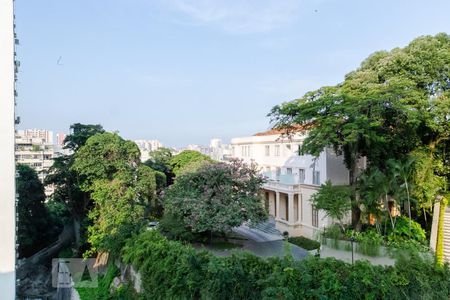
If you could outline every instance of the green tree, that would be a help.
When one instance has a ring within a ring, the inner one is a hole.
[[[395,192],[397,199],[400,203],[406,203],[406,208],[410,221],[411,226],[411,181],[413,174],[415,159],[416,158],[412,156],[402,161],[399,161],[391,159],[387,161],[388,166],[389,166],[393,176],[393,179],[397,181],[397,184],[395,185],[397,188]]]
[[[163,187],[164,187],[169,185],[173,183],[174,174],[173,174],[170,162],[172,158],[172,153],[170,149],[163,147],[149,153],[149,159],[143,163],[148,166],[154,170],[161,172],[165,176],[158,175],[157,181],[158,187],[161,191]]]
[[[206,163],[212,162],[211,158],[197,151],[189,150],[185,150],[180,153],[172,157],[170,161],[170,165],[174,174],[177,176],[187,172],[191,172],[196,170]]]
[[[90,252],[107,251],[114,255],[118,254],[126,239],[139,230],[144,221],[145,214],[155,197],[156,186],[155,173],[151,168],[140,164],[140,151],[134,142],[125,140],[113,133],[103,133],[90,137],[84,146],[77,151],[72,169],[84,179],[81,185],[82,191],[89,192],[95,206],[90,210],[89,215],[92,224],[88,229],[88,241],[91,246]]]
[[[382,208],[383,208],[390,221],[391,227],[393,229],[395,228],[396,220],[396,216],[392,216],[390,208],[391,203],[396,204],[391,200],[395,189],[395,181],[390,171],[385,174],[376,167],[371,167],[363,172],[359,178],[358,183],[358,189],[361,201],[365,208],[367,214],[373,214],[376,218],[377,224],[377,228],[380,232],[379,223],[382,217]]]
[[[327,147],[333,148],[337,154],[342,154],[346,165],[350,173],[350,185],[355,188],[357,179],[357,163],[360,158],[366,157],[369,165],[385,170],[387,159],[402,160],[412,151],[421,146],[428,147],[439,153],[441,160],[448,160],[448,155],[441,150],[449,143],[450,87],[450,36],[446,34],[439,34],[434,37],[430,36],[421,37],[413,41],[406,47],[401,49],[397,48],[389,52],[376,52],[364,61],[358,69],[346,75],[344,82],[333,87],[324,87],[309,93],[299,99],[274,107],[270,114],[276,128],[285,128],[288,132],[300,125],[308,129],[308,134],[301,148],[301,152],[318,156]],[[361,204],[354,191],[352,198],[352,221],[357,230],[360,226]]]
[[[345,230],[344,225],[344,218],[349,211],[351,207],[351,192],[348,186],[333,186],[329,180],[324,185],[323,183],[317,193],[313,194],[311,198],[311,202],[314,207],[325,211],[326,215],[332,218],[337,220],[343,231]]]
[[[91,200],[88,193],[81,190],[80,184],[83,180],[72,168],[74,161],[74,153],[85,144],[88,138],[96,134],[105,132],[101,125],[88,125],[76,123],[70,126],[71,134],[66,137],[64,141],[64,149],[68,150],[71,154],[56,157],[48,175],[45,180],[45,185],[55,185],[55,191],[52,197],[54,201],[64,203],[68,209],[72,219],[73,223],[75,238],[75,247],[78,248],[81,240],[80,233],[85,228],[80,228],[82,221],[86,216],[91,204]]]
[[[51,227],[50,216],[44,202],[45,202],[44,186],[39,180],[36,172],[31,167],[24,165],[17,165],[18,176],[16,180],[16,185],[18,196],[17,212],[19,217],[18,228],[18,240],[19,246],[18,251],[20,257],[27,257],[33,254],[45,246],[47,242],[52,242],[50,235]]]
[[[445,174],[445,167],[442,159],[437,159],[438,155],[434,152],[426,148],[414,150],[413,155],[416,159],[413,172],[412,181],[414,188],[411,193],[411,196],[418,202],[417,213],[422,213],[425,223],[428,224],[427,215],[432,213],[432,209],[437,197],[441,192],[446,190],[446,185],[447,181],[445,176],[441,176],[438,174]]]
[[[167,191],[164,201],[165,214],[180,217],[183,224],[190,230],[197,233],[208,232],[226,233],[233,227],[241,225],[245,221],[259,222],[267,217],[263,205],[263,201],[260,195],[260,189],[264,180],[259,174],[256,166],[243,164],[240,160],[233,160],[230,164],[220,163],[212,163],[206,164],[194,172],[189,172],[179,176],[174,183]]]

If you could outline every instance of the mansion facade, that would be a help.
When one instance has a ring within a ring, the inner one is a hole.
[[[247,163],[256,163],[267,180],[264,184],[262,192],[264,196],[266,209],[276,222],[276,228],[281,232],[287,231],[290,236],[305,236],[311,238],[317,238],[317,233],[333,223],[332,219],[327,217],[323,211],[315,209],[310,201],[311,196],[317,191],[320,186],[328,180],[335,185],[349,185],[349,173],[343,162],[343,157],[337,156],[331,149],[326,149],[317,158],[310,155],[299,155],[299,148],[306,136],[305,132],[300,131],[289,137],[284,136],[281,131],[271,130],[248,137],[233,138],[231,142],[232,156],[240,159]]]

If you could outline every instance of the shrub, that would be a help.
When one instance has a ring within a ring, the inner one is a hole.
[[[450,272],[447,265],[440,267],[417,255],[401,258],[394,267],[374,266],[365,261],[358,261],[353,265],[331,258],[322,259],[311,256],[301,261],[294,261],[292,257],[263,259],[247,253],[236,253],[228,257],[218,257],[206,252],[196,252],[191,246],[168,240],[156,231],[146,231],[129,240],[123,250],[123,260],[134,265],[142,275],[143,292],[140,296],[144,299],[362,299],[448,299],[450,292]]]
[[[306,238],[306,237],[301,236],[299,237],[292,237],[288,238],[288,240],[289,242],[298,246],[306,250],[315,250],[320,248],[320,242]]]
[[[183,221],[182,217],[172,213],[165,213],[161,220],[160,219],[159,228],[169,239],[176,240],[190,241],[194,241],[196,237],[195,234],[190,231],[187,226]]]
[[[357,252],[370,256],[378,256],[380,253],[380,248],[383,243],[383,236],[382,236],[375,231],[376,230],[371,229],[364,232],[358,233],[355,234],[355,239],[358,243],[356,249]]]
[[[336,225],[332,225],[324,230],[322,234],[322,242],[323,244],[335,249],[339,249],[339,240],[344,239],[344,235],[341,228],[340,227]],[[332,239],[331,243],[327,243],[326,239]]]
[[[99,276],[97,288],[84,287],[80,287],[76,288],[80,296],[80,300],[107,300],[111,299],[110,288],[111,284],[113,280],[119,273],[119,269],[114,264],[110,263],[105,274],[101,276]]]
[[[388,236],[392,235],[414,240],[423,243],[426,241],[426,236],[425,231],[420,224],[404,216],[399,216],[397,219],[394,229],[389,231]]]

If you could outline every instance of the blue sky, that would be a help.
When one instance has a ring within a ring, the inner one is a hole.
[[[42,0],[36,1],[16,0],[17,30],[21,43],[17,50],[21,65],[18,84],[19,95],[17,111],[22,120],[20,128],[40,128],[63,132],[73,123],[101,123],[107,130],[118,131],[124,137],[130,139],[158,139],[168,146],[181,146],[192,143],[208,144],[210,138],[219,137],[226,142],[232,137],[249,135],[269,128],[269,120],[266,115],[274,105],[300,97],[306,92],[324,85],[332,85],[342,81],[346,73],[358,67],[359,63],[374,51],[402,47],[417,36],[450,31],[450,1],[406,1],[318,0],[314,1],[272,0],[76,0]]]

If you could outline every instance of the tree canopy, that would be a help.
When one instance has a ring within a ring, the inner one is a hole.
[[[18,197],[17,209],[19,217],[18,228],[18,242],[19,246],[18,251],[20,257],[26,257],[33,254],[45,246],[45,244],[49,238],[50,226],[51,226],[49,213],[45,205],[45,201],[44,186],[40,181],[35,170],[28,166],[24,165],[17,165],[18,176],[16,182]]]
[[[208,156],[201,153],[197,151],[189,150],[185,150],[180,153],[174,156],[170,160],[170,165],[174,174],[178,176],[184,173],[194,171],[199,168],[205,163],[212,162],[212,159]]]
[[[351,207],[351,193],[350,189],[346,186],[333,186],[329,180],[326,183],[322,185],[318,192],[312,195],[311,202],[315,208],[324,210],[328,216],[337,220],[342,228],[344,227],[344,218],[348,213]]]
[[[92,223],[88,230],[88,240],[91,245],[91,252],[108,251],[113,254],[118,254],[125,241],[131,234],[139,229],[144,220],[145,214],[148,207],[154,199],[156,188],[155,172],[147,166],[140,164],[140,155],[138,147],[134,142],[125,140],[116,134],[107,132],[92,136],[87,141],[75,154],[75,159],[72,169],[85,179],[81,186],[82,190],[90,193],[94,206],[89,213],[89,217]]]
[[[76,123],[70,126],[71,132],[64,140],[64,148],[70,151],[70,154],[62,155],[54,158],[54,161],[49,173],[45,180],[45,185],[55,185],[55,190],[52,196],[54,201],[64,204],[67,208],[73,221],[75,238],[75,248],[80,247],[81,233],[86,228],[80,228],[83,220],[86,217],[91,201],[89,193],[81,190],[80,184],[84,179],[71,168],[74,162],[74,153],[85,144],[88,138],[96,134],[105,132],[101,125],[93,125]]]
[[[256,222],[262,221],[266,216],[259,190],[264,180],[258,173],[256,166],[244,164],[240,161],[235,160],[230,163],[208,163],[201,167],[197,171],[185,173],[177,178],[174,184],[168,189],[164,202],[165,214],[179,216],[187,227],[194,232],[204,232],[208,231],[224,233],[228,231],[233,227],[241,225],[245,221],[250,220]]]
[[[350,172],[350,182],[353,187],[357,179],[357,161],[366,156],[369,166],[375,166],[383,172],[390,167],[386,163],[389,159],[404,160],[416,149],[423,148],[430,152],[431,159],[449,163],[449,155],[450,113],[450,36],[442,33],[435,36],[425,36],[417,38],[404,48],[397,48],[390,51],[382,51],[374,53],[364,61],[358,69],[346,75],[344,82],[334,86],[324,87],[306,94],[302,98],[276,106],[272,110],[270,114],[275,127],[290,130],[298,125],[308,128],[308,135],[301,147],[301,152],[317,155],[327,147],[333,148],[337,154],[342,154],[346,165]],[[359,203],[353,194],[354,226],[359,220]],[[450,175],[447,169],[433,169],[435,174],[447,179]]]

